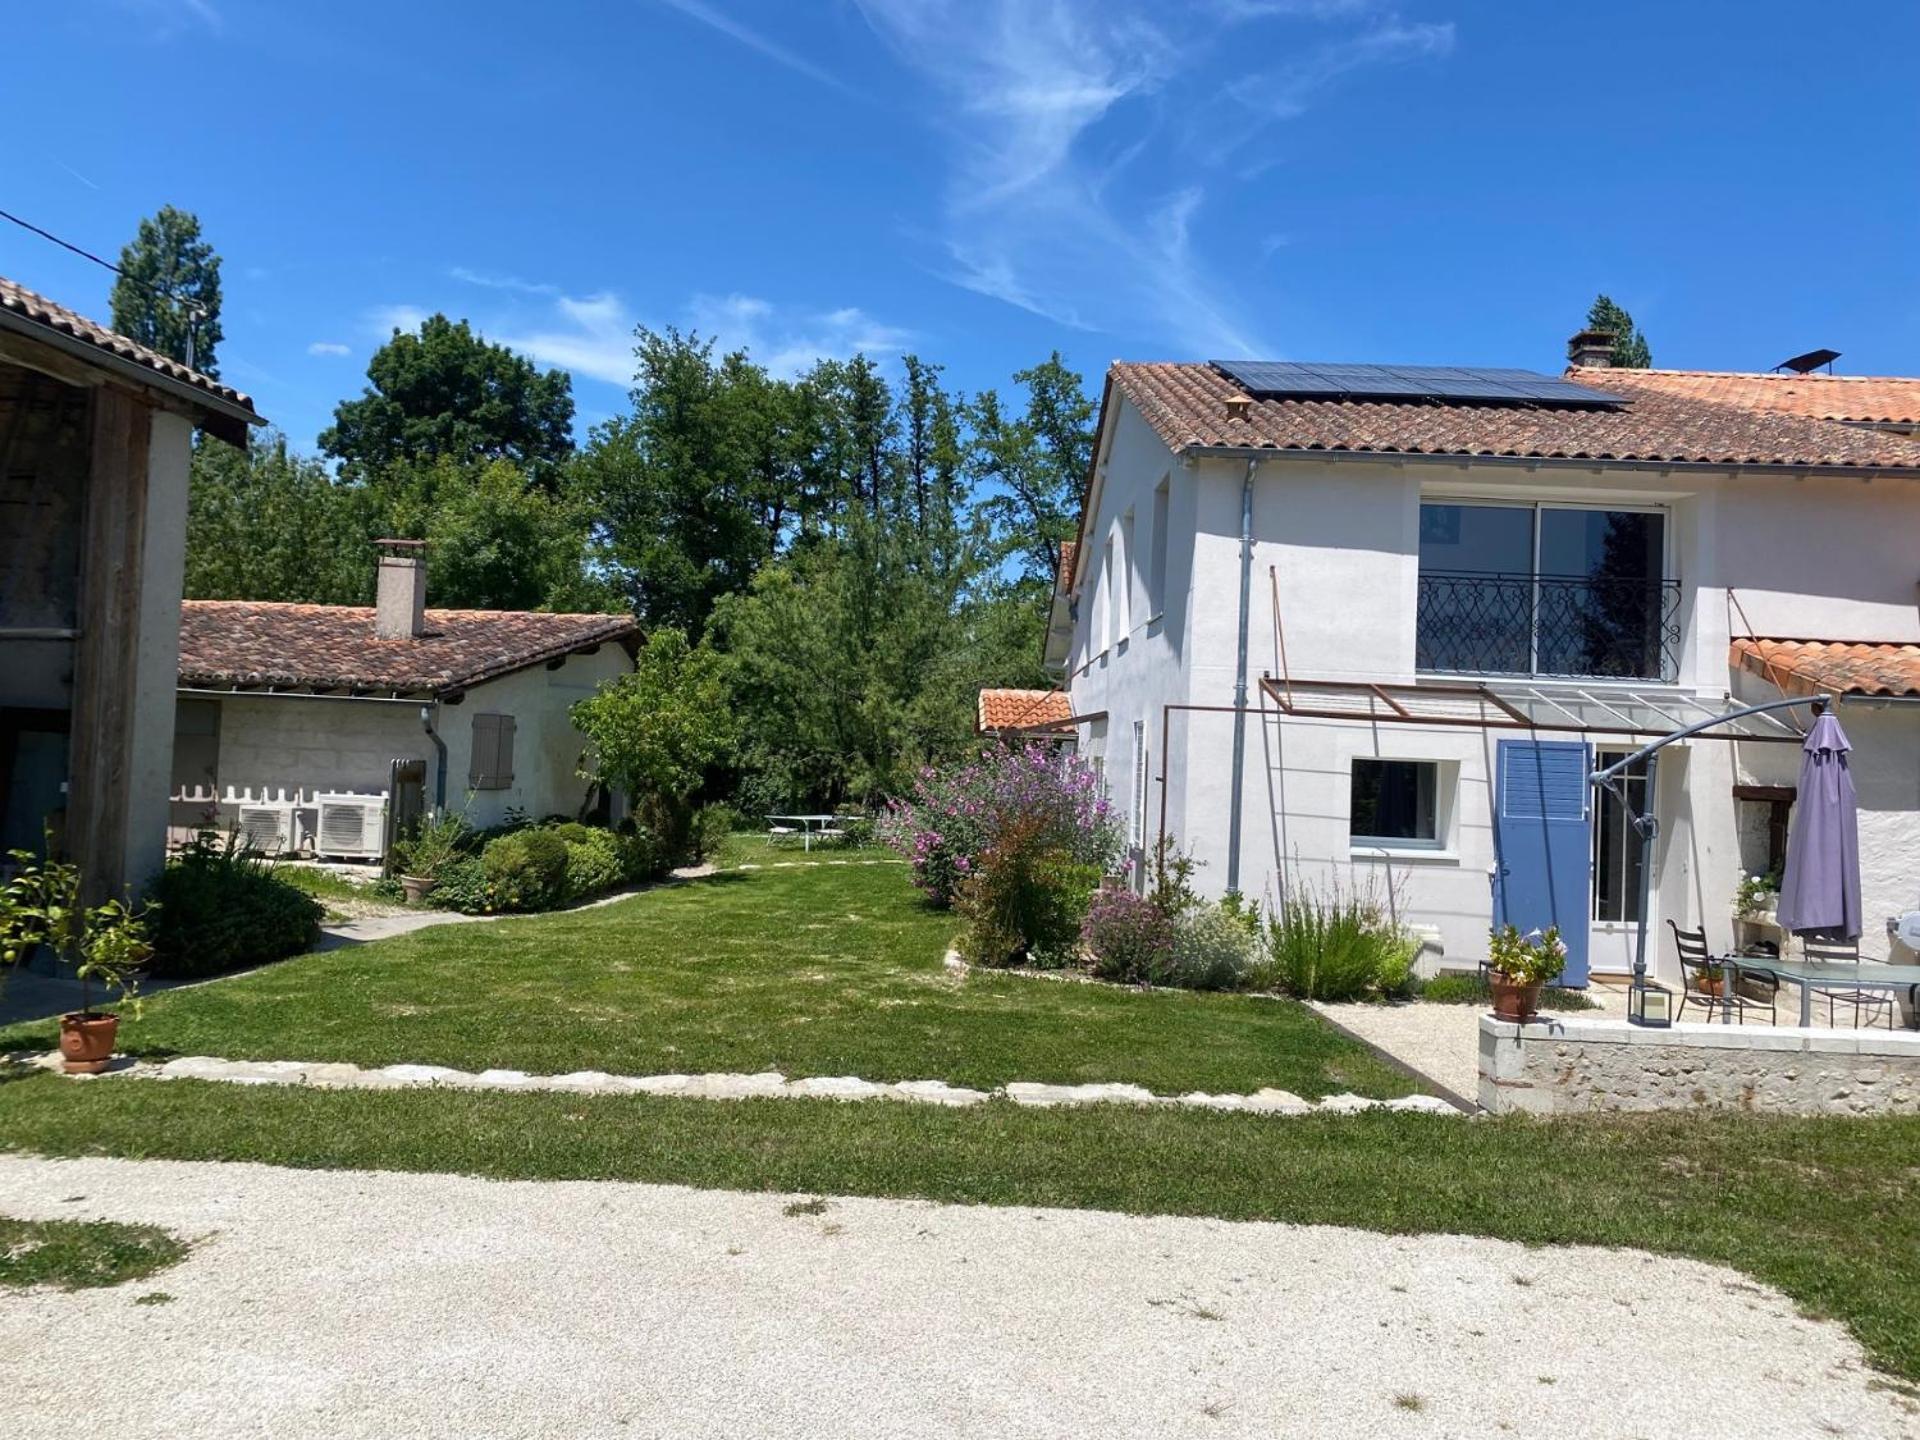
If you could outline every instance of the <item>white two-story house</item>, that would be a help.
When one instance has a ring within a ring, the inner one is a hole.
[[[1570,946],[1569,983],[1628,970],[1641,902],[1639,846],[1614,799],[1597,798],[1586,779],[1595,766],[1695,720],[1787,693],[1837,693],[1859,787],[1868,955],[1885,951],[1878,920],[1920,903],[1920,441],[1901,431],[1731,404],[1604,369],[1604,338],[1578,337],[1566,376],[1415,367],[1116,363],[1108,374],[1080,532],[1057,588],[1048,652],[1067,693],[1081,750],[1101,761],[1143,869],[1161,838],[1200,861],[1199,886],[1271,902],[1292,885],[1370,891],[1451,967],[1483,960],[1491,923],[1558,924]],[[1716,950],[1733,943],[1733,899],[1741,874],[1780,863],[1806,712],[1750,719],[1668,748],[1630,788],[1662,821],[1648,897],[1656,973],[1675,974],[1665,921],[1704,926]]]

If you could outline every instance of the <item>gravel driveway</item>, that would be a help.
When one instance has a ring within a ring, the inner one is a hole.
[[[1454,1237],[1392,1238],[1339,1229],[840,1199],[788,1213],[796,1197],[613,1183],[499,1183],[444,1176],[279,1170],[262,1166],[0,1157],[0,1213],[153,1221],[200,1240],[184,1265],[128,1287],[70,1294],[0,1292],[0,1386],[9,1436],[543,1437],[1294,1436],[1890,1436],[1915,1434],[1914,1403],[1877,1384],[1840,1328],[1797,1319],[1788,1303],[1727,1270],[1624,1251],[1542,1250]]]

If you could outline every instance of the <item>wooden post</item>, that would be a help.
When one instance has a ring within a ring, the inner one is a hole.
[[[81,868],[87,899],[94,901],[121,893],[125,884],[134,734],[142,718],[135,714],[151,423],[151,409],[131,392],[102,385],[93,391],[90,461],[84,523],[70,749],[67,850]]]

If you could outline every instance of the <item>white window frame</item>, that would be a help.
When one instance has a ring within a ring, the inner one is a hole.
[[[1134,744],[1133,763],[1133,804],[1129,824],[1129,843],[1135,851],[1144,853],[1146,833],[1145,819],[1148,800],[1149,780],[1144,721],[1135,719],[1132,723]]]
[[[1584,511],[1654,514],[1663,517],[1659,581],[1663,584],[1672,575],[1675,538],[1674,506],[1657,502],[1634,502],[1600,499],[1530,500],[1452,492],[1422,492],[1417,500],[1420,507],[1448,505],[1529,510],[1534,515],[1531,527],[1530,577],[1537,593],[1540,574],[1541,513],[1547,510]],[[1590,685],[1623,685],[1645,687],[1652,682],[1644,678],[1582,677],[1579,683]],[[1553,681],[1560,677],[1541,677],[1538,670],[1538,634],[1530,635],[1529,670],[1525,678]],[[1415,541],[1416,589],[1421,566],[1418,515],[1416,511]],[[1419,673],[1443,676],[1477,672],[1440,671]]]
[[[1147,584],[1147,605],[1149,626],[1165,614],[1170,517],[1170,476],[1164,476],[1155,488],[1153,498],[1151,548]]]
[[[1453,829],[1461,765],[1458,760],[1419,755],[1355,754],[1348,760],[1346,793],[1350,856],[1357,859],[1399,858],[1412,860],[1449,861],[1457,858],[1453,843]],[[1429,766],[1434,772],[1434,835],[1431,839],[1372,836],[1353,832],[1352,789],[1354,767],[1361,763],[1393,763]]]
[[[1590,821],[1590,857],[1591,871],[1589,925],[1600,932],[1637,929],[1638,920],[1629,918],[1607,919],[1601,917],[1601,882],[1600,851],[1601,815],[1604,807],[1620,805],[1612,793],[1600,792],[1594,796]],[[1629,776],[1623,771],[1622,780],[1629,785],[1629,791],[1643,807],[1652,807],[1652,776]],[[1624,759],[1633,753],[1632,748],[1619,746],[1603,748],[1596,745],[1593,754],[1593,766],[1597,770]],[[1621,872],[1624,879],[1627,869],[1626,855],[1640,846],[1640,837],[1624,822],[1620,836],[1622,848]],[[1636,890],[1621,897],[1623,915],[1629,900],[1637,906],[1639,896]]]

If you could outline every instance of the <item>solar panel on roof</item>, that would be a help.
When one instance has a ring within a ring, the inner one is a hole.
[[[1518,368],[1484,367],[1408,366],[1217,360],[1209,363],[1258,399],[1289,398],[1438,401],[1593,409],[1618,409],[1624,402],[1620,397],[1566,380]]]

